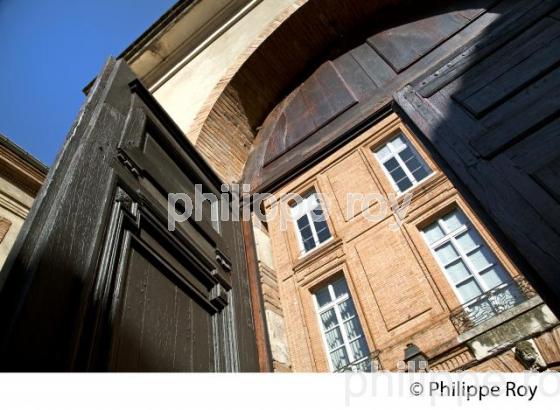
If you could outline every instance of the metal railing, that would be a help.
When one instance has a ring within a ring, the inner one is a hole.
[[[467,331],[499,314],[504,312],[537,295],[535,291],[524,277],[518,275],[509,282],[500,285],[477,297],[456,309],[451,312],[450,319],[456,329],[460,334]]]
[[[366,356],[352,362],[341,368],[336,370],[337,373],[342,372],[373,372],[381,370],[381,366],[378,358],[380,351],[376,349],[376,351],[371,352]]]

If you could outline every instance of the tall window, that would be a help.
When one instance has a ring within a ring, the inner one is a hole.
[[[316,292],[314,297],[324,341],[331,367],[335,371],[340,370],[351,364],[353,368],[362,371],[371,371],[371,362],[368,356],[369,350],[356,311],[344,277],[330,283]]]
[[[376,157],[383,167],[396,190],[402,192],[417,184],[431,173],[431,170],[411,144],[401,133],[375,152]]]
[[[472,308],[480,308],[482,304],[486,309],[493,309],[492,300],[487,300],[484,294],[492,289],[496,290],[503,286],[504,290],[500,295],[502,307],[504,302],[513,305],[520,296],[514,288],[506,286],[512,282],[511,278],[477,232],[460,210],[456,209],[422,230],[424,237],[446,275],[448,280],[453,286],[461,302]]]
[[[329,229],[318,197],[315,192],[311,192],[304,196],[303,200],[291,207],[291,211],[292,217],[295,222],[300,246],[302,253],[306,253],[310,251],[331,238],[331,234]]]

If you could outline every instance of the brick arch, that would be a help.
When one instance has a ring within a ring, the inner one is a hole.
[[[264,168],[273,168],[286,159],[292,163],[301,152],[302,143],[314,139],[316,134],[332,126],[333,122],[360,108],[362,103],[376,93],[388,97],[394,91],[395,79],[410,79],[409,68],[470,23],[484,7],[496,2],[480,0],[474,9],[471,2],[460,0],[449,2],[436,1],[424,2],[389,0],[350,0],[341,8],[339,0],[308,0],[287,8],[265,31],[228,71],[209,97],[193,123],[189,135],[196,140],[195,144],[226,182],[245,180],[258,186],[267,181]],[[403,41],[397,41],[404,33],[410,36]],[[292,150],[292,156],[284,156]],[[286,104],[287,95],[291,101]]]
[[[296,0],[288,6],[279,14],[273,20],[254,40],[248,48],[243,53],[239,55],[235,62],[228,68],[226,72],[208,96],[205,102],[195,117],[187,135],[196,141],[204,124],[207,118],[215,104],[225,91],[230,82],[255,51],[260,47],[267,38],[271,35],[291,16],[302,6],[309,0]]]

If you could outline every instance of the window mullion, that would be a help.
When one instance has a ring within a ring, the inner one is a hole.
[[[349,363],[351,363],[355,360],[354,355],[350,347],[349,337],[348,336],[344,325],[343,324],[342,316],[340,312],[339,303],[334,306],[335,314],[337,316],[337,320],[340,325],[340,329],[343,340],[344,345],[346,349],[349,360]]]
[[[392,176],[390,171],[388,170],[386,165],[385,165],[389,160],[394,158],[400,166],[400,164],[396,158],[396,155],[391,151],[390,155],[385,161],[381,162],[381,165],[383,170],[393,187],[397,192],[401,192],[400,188],[398,186],[397,182],[393,176]]]
[[[303,235],[297,223],[297,220],[294,220],[294,222],[296,230],[299,240],[299,244],[300,250],[302,254],[306,252],[304,240]]]
[[[444,245],[450,241],[450,237],[447,233],[445,236],[434,242],[429,246],[435,251],[437,247],[438,248]]]
[[[329,294],[331,297],[331,302],[329,303],[330,307],[335,307],[336,305],[336,296],[334,290],[334,286],[331,284],[328,285]]]
[[[343,292],[338,298],[336,297],[334,284],[345,279],[335,279],[334,281],[327,284],[319,291],[323,292],[327,291],[330,301],[326,303],[320,309],[318,305],[317,295],[318,291],[314,293],[314,302],[319,322],[322,337],[327,355],[328,362],[332,371],[336,371],[351,363],[362,361],[359,353],[364,352],[364,360],[367,359],[367,343],[359,318],[357,314],[347,320],[343,320],[342,307],[342,303],[353,303],[351,294],[347,291]],[[334,316],[328,318],[328,323],[337,323],[330,330],[336,329],[338,339],[336,340],[342,344],[337,348],[330,348],[327,339],[327,330],[322,321],[321,315],[332,309]],[[354,319],[356,326],[356,333],[360,335],[352,339],[346,327],[347,322]],[[332,354],[336,351],[344,349],[346,365],[339,361],[335,364]],[[360,342],[358,354],[355,354],[351,347],[351,343],[356,343],[356,340]]]
[[[456,237],[468,231],[469,229],[469,227],[463,224],[458,229],[457,227],[454,231],[450,231],[449,234],[452,237]]]
[[[322,321],[321,317],[321,313],[323,313],[331,307],[331,302],[325,306],[323,311],[320,310],[316,295],[314,295],[314,302],[317,309],[317,317],[319,321],[319,325],[321,330],[321,336],[323,340],[326,352],[327,352],[327,358],[329,365],[331,369],[335,370],[335,367],[331,357],[331,352],[328,345],[326,338],[326,333],[327,331]]]
[[[320,243],[316,230],[316,229],[311,213],[312,213],[307,207],[306,209],[306,214],[309,219],[309,224],[313,238],[317,247]]]
[[[400,156],[400,154],[396,154],[395,157],[395,158],[403,170],[403,171],[410,180],[413,185],[415,185],[417,182],[415,178],[411,172],[410,171],[408,167],[405,163]]]
[[[438,264],[442,270],[447,280],[454,292],[458,299],[463,303],[467,302],[460,293],[458,288],[455,283],[451,279],[446,268],[439,258],[436,253],[436,247],[439,247],[451,242],[451,237],[449,234],[445,234],[445,236],[435,243],[430,246],[431,251]],[[446,232],[445,228],[439,219],[437,222],[441,229]],[[469,279],[472,278],[472,273],[469,277]],[[462,259],[460,255],[459,254],[459,258]]]
[[[488,291],[489,289],[480,276],[479,276],[477,271],[472,264],[466,255],[463,251],[458,245],[455,237],[454,236],[450,238],[451,242],[456,249],[456,250],[460,255],[462,260],[474,279],[484,292]]]
[[[449,237],[451,232],[449,232],[446,226],[443,222],[443,219],[441,218],[436,221],[438,225],[442,230],[445,234],[446,237]]]

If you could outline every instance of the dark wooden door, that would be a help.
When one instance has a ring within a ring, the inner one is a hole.
[[[258,371],[257,351],[242,236],[239,222],[232,221],[232,208],[219,203],[222,215],[219,229],[210,220],[210,201],[203,202],[201,220],[190,219],[177,225],[174,231],[168,230],[167,205],[168,193],[186,193],[194,200],[195,185],[200,184],[203,193],[221,194],[221,182],[123,61],[110,60],[98,78],[62,149],[2,271],[0,301],[1,367],[8,370],[204,371]]]
[[[510,8],[473,43],[469,44],[438,68],[396,94],[397,104],[443,160],[508,240],[524,262],[526,272],[556,314],[560,314],[560,199],[560,24],[559,1],[531,1],[513,1]]]

